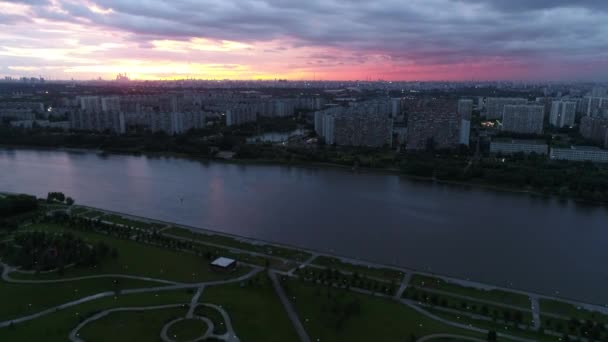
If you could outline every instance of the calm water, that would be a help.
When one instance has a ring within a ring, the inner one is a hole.
[[[501,285],[568,297],[601,304],[608,304],[608,209],[522,195],[411,181],[395,175],[356,174],[347,171],[279,166],[238,165],[177,159],[128,156],[101,156],[94,153],[76,153],[28,150],[0,150],[0,191],[21,192],[43,196],[50,191],[62,191],[74,197],[78,203],[267,240],[296,245],[374,261],[388,263]]]

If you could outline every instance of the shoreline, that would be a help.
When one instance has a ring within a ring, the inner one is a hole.
[[[411,181],[423,182],[443,185],[462,186],[496,192],[519,194],[525,194],[546,199],[553,199],[567,202],[571,201],[577,204],[593,205],[594,206],[608,208],[608,202],[604,202],[592,201],[574,197],[563,197],[552,194],[546,194],[539,191],[528,189],[522,189],[479,182],[469,181],[463,181],[441,180],[434,177],[415,176],[406,174],[395,168],[371,168],[359,167],[355,168],[350,166],[332,163],[314,162],[284,162],[275,160],[253,159],[233,159],[213,158],[174,152],[134,152],[108,151],[100,149],[90,148],[46,147],[41,147],[25,145],[0,145],[0,149],[19,149],[53,151],[80,153],[94,153],[100,155],[108,155],[162,158],[177,158],[191,161],[208,162],[214,162],[239,165],[262,165],[295,167],[307,169],[330,169],[346,171],[353,173],[384,175],[392,175],[402,177]]]
[[[461,277],[456,275],[443,274],[419,269],[409,266],[402,266],[388,263],[372,261],[326,251],[303,247],[246,236],[223,232],[202,227],[199,227],[147,217],[95,207],[75,204],[74,206],[116,215],[142,222],[156,223],[172,227],[185,229],[195,233],[201,233],[210,235],[223,236],[239,240],[252,245],[265,245],[290,249],[302,252],[306,252],[318,256],[325,256],[339,259],[345,262],[360,266],[372,268],[385,268],[403,272],[406,274],[415,274],[433,277],[464,286],[467,284],[473,284],[477,288],[486,288],[511,292],[528,296],[532,295],[542,299],[555,300],[570,304],[587,308],[588,310],[606,312],[608,315],[608,303],[604,304],[592,303],[577,299],[548,294],[517,288],[489,283]],[[0,193],[7,193],[1,190]]]

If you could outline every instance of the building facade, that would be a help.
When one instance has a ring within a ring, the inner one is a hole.
[[[526,154],[534,153],[542,155],[548,155],[548,146],[545,142],[536,140],[527,140],[505,139],[496,139],[491,141],[490,146],[490,152],[496,154],[496,153],[507,154],[523,153]]]
[[[506,105],[504,108],[502,127],[503,131],[526,134],[543,134],[544,112],[544,107],[537,105]]]
[[[583,146],[573,146],[570,148],[551,148],[550,158],[553,160],[584,161],[599,163],[608,163],[608,150],[601,149],[597,147]]]
[[[485,115],[486,119],[491,120],[497,120],[502,119],[505,106],[510,105],[522,105],[527,104],[527,100],[523,98],[487,98],[486,103],[486,108]]]
[[[552,126],[560,128],[565,127],[570,127],[574,126],[576,115],[576,111],[577,103],[573,101],[563,101],[553,101],[552,103],[550,117],[550,123]]]

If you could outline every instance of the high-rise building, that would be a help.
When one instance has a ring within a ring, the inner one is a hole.
[[[587,116],[581,119],[580,130],[581,135],[586,139],[590,140],[597,144],[608,148],[608,119],[596,118]]]
[[[504,131],[527,134],[542,134],[543,130],[544,114],[544,106],[536,105],[505,105],[504,110],[502,124],[502,130]]]
[[[84,111],[92,113],[97,113],[102,111],[101,102],[101,100],[99,96],[81,96],[79,97],[78,97],[80,108],[83,112]]]
[[[571,101],[561,101],[553,101],[552,103],[550,117],[550,123],[552,126],[560,128],[565,127],[571,127],[575,124],[577,102]]]
[[[120,97],[116,96],[111,96],[113,97],[105,97],[101,98],[101,110],[105,112],[113,111],[118,112],[122,111],[121,110],[120,103]]]
[[[363,146],[378,147],[392,143],[392,130],[393,121],[391,117],[390,102],[381,100],[379,101],[370,101],[352,104],[348,107],[335,106],[315,113],[315,130],[319,136],[323,137],[327,144],[333,144],[345,146]]]
[[[488,98],[486,102],[486,112],[485,117],[490,120],[500,119],[503,117],[504,107],[508,105],[522,105],[527,104],[527,100],[523,98]]]
[[[469,99],[462,99],[458,101],[458,114],[460,118],[460,128],[459,143],[462,145],[469,145],[470,137],[471,118],[472,114],[473,106],[473,100]]]
[[[460,115],[459,117],[456,101],[440,99],[424,99],[414,101],[408,104],[408,124],[406,150],[423,150],[431,146],[439,148],[453,148],[458,146],[461,140],[460,127]]]
[[[586,115],[592,117],[608,118],[608,97],[587,97],[587,108]]]
[[[598,87],[600,86],[592,88],[591,93],[591,97],[608,97],[608,88],[606,87]]]

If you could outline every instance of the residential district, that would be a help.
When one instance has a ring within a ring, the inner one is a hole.
[[[299,135],[314,139],[300,139],[301,144],[322,143],[334,146],[359,146],[414,151],[433,149],[456,149],[465,145],[474,153],[526,154],[534,153],[558,160],[608,162],[608,87],[590,84],[556,85],[502,83],[472,84],[465,83],[321,82],[237,82],[233,81],[215,82],[131,82],[121,74],[114,82],[49,83],[37,78],[7,79],[1,84],[0,118],[5,125],[21,129],[44,128],[74,132],[102,132],[119,135],[145,131],[178,135],[193,130],[209,129],[215,127],[236,127],[270,118],[300,118],[310,130],[299,131]]]

